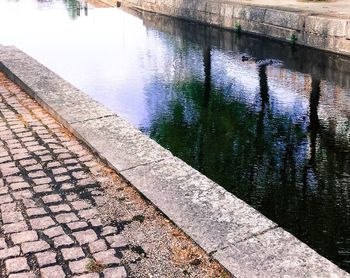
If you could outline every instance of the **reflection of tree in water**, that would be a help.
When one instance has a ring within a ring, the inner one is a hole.
[[[83,10],[85,15],[87,16],[88,14],[88,6],[87,2],[84,2],[82,5],[80,1],[74,0],[64,0],[67,9],[70,17],[71,19],[75,19],[79,16],[81,15],[81,10]]]
[[[167,116],[161,115],[159,120],[154,119],[153,124],[150,128],[150,135],[163,145],[204,173],[224,185],[240,192],[242,196],[252,195],[252,198],[261,199],[260,193],[256,196],[247,191],[247,187],[241,187],[241,184],[255,184],[255,187],[264,188],[264,179],[269,180],[270,172],[279,167],[281,159],[280,154],[276,150],[284,151],[283,145],[293,144],[302,142],[306,137],[300,126],[293,127],[293,123],[288,117],[268,118],[267,112],[269,99],[266,72],[266,66],[259,66],[261,88],[259,92],[261,102],[260,111],[256,112],[245,104],[238,101],[227,99],[222,89],[213,88],[211,84],[210,55],[210,48],[204,47],[203,51],[204,77],[204,82],[196,78],[175,84],[174,88],[184,96],[186,101],[180,97],[172,100],[169,107]],[[291,128],[297,129],[294,137],[288,135]],[[195,109],[188,109],[189,99]],[[193,115],[189,117],[185,114],[192,110]],[[284,142],[279,139],[284,138]]]
[[[175,97],[169,102],[166,114],[156,115],[148,131],[153,138],[176,155],[250,204],[291,232],[332,259],[338,256],[339,238],[350,238],[350,228],[349,217],[350,189],[338,187],[337,174],[350,174],[349,154],[337,149],[334,143],[322,128],[318,116],[318,106],[320,98],[320,82],[314,77],[310,94],[309,123],[308,129],[304,122],[296,122],[289,116],[275,113],[270,103],[267,69],[268,65],[258,65],[259,87],[256,109],[251,107],[243,102],[228,96],[226,89],[213,85],[210,47],[206,46],[202,50],[204,79],[193,77],[173,83],[172,88],[177,92]],[[338,209],[336,202],[344,208]]]

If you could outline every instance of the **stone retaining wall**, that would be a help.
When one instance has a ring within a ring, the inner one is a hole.
[[[139,9],[158,13],[170,16],[182,18],[229,29],[239,29],[243,32],[265,36],[284,41],[292,42],[292,36],[295,36],[297,44],[346,55],[350,55],[350,19],[346,19],[330,17],[297,11],[288,11],[270,8],[260,7],[247,5],[233,2],[196,0],[120,0],[122,5]],[[108,0],[112,3],[115,0]]]

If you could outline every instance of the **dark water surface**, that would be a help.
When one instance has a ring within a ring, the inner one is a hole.
[[[0,0],[0,44],[17,46],[81,89],[125,118],[188,163],[248,203],[319,252],[350,272],[350,59],[305,48],[296,48],[269,40],[246,36],[149,14],[130,14],[117,9],[99,9],[91,7],[77,11],[75,1],[12,1]]]

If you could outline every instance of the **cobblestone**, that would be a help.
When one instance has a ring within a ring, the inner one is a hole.
[[[45,216],[47,217],[43,217],[32,219],[30,221],[31,225],[33,229],[44,229],[49,227],[55,225],[55,223],[50,216]]]
[[[12,240],[14,244],[19,244],[30,241],[34,241],[38,240],[38,236],[36,231],[30,230],[32,231],[26,231],[14,234],[11,235],[11,240]]]
[[[14,233],[26,230],[28,230],[28,227],[24,220],[19,222],[10,224],[7,224],[3,225],[3,229],[5,234]]]
[[[41,272],[42,278],[65,278],[66,276],[62,268],[62,267],[57,265],[57,266],[46,267],[46,268],[41,269]]]
[[[89,230],[87,230],[73,233],[73,235],[81,245],[85,244],[86,243],[92,242],[96,240],[97,240],[97,236],[95,232],[91,229]]]
[[[20,254],[20,248],[17,246],[11,248],[7,248],[0,250],[0,260],[12,257],[17,256]]]
[[[56,253],[55,253],[51,251],[46,251],[44,252],[38,253],[35,255],[37,260],[38,264],[40,267],[45,266],[56,263]]]
[[[85,255],[83,251],[80,247],[75,247],[71,248],[66,248],[61,250],[63,257],[66,260],[73,260],[78,259],[84,257],[85,257]]]
[[[6,265],[6,269],[8,273],[20,272],[25,270],[29,270],[30,269],[28,265],[27,260],[25,257],[19,257],[15,258],[6,260],[5,265]]]
[[[105,278],[126,278],[127,276],[127,274],[124,267],[118,267],[116,268],[110,268],[106,269],[103,273]]]
[[[90,260],[86,258],[78,261],[70,262],[69,265],[70,270],[75,274],[79,274],[83,273],[88,272],[88,265],[90,261]]]
[[[40,240],[39,241],[31,242],[26,242],[21,245],[22,252],[25,254],[30,253],[34,253],[49,249],[49,245],[47,242]]]
[[[69,246],[75,243],[74,242],[68,235],[63,235],[55,238],[54,239],[54,245],[56,248],[64,246]]]
[[[61,127],[48,113],[16,86],[5,78],[0,71],[0,253],[0,277],[9,278],[27,278],[38,277],[47,278],[80,277],[84,278],[111,277],[127,277],[126,269],[134,270],[125,267],[128,263],[139,262],[145,258],[143,248],[135,241],[132,245],[122,232],[128,225],[133,225],[133,217],[117,221],[119,214],[113,211],[101,213],[105,208],[102,207],[110,200],[119,201],[104,196],[107,192],[106,187],[101,185],[106,180],[105,185],[121,183],[113,177],[104,176],[105,167],[97,162],[90,152],[66,130]],[[174,277],[182,277],[182,268],[173,266],[181,275],[174,274]],[[94,270],[93,261],[101,266]],[[128,215],[129,210],[119,212]],[[151,270],[155,266],[148,262],[152,266],[146,266]],[[160,225],[158,231],[165,230]],[[170,246],[163,250],[171,250]],[[96,270],[100,273],[90,273]],[[165,277],[162,275],[153,277]],[[202,275],[195,277],[206,277]],[[165,257],[170,257],[169,253]]]

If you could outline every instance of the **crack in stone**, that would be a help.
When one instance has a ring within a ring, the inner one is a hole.
[[[149,165],[153,163],[158,163],[165,160],[165,158],[164,158],[154,161],[144,163],[134,166],[120,170],[118,171],[121,173],[140,167]]]
[[[101,117],[92,118],[80,121],[73,122],[68,125],[71,125],[79,123],[85,123],[89,121],[97,120],[110,117],[114,116],[119,117],[115,114],[108,114],[110,115],[99,116]]]

